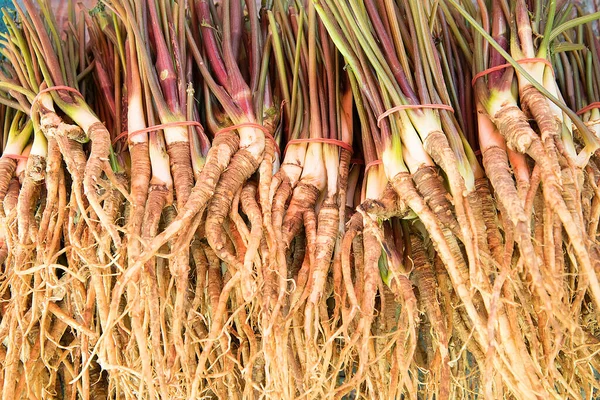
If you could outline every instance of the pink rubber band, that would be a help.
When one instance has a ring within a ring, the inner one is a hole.
[[[57,86],[52,86],[42,90],[38,92],[36,96],[34,98],[31,104],[31,108],[35,107],[34,106],[39,100],[42,94],[49,93],[47,92],[62,90],[74,93],[83,98],[83,96],[78,90],[68,86],[63,85],[59,85]]]
[[[581,115],[591,110],[596,108],[600,108],[600,102],[592,102],[592,103],[583,108],[576,112],[577,115]]]
[[[377,117],[377,126],[379,127],[382,119],[398,111],[410,109],[440,109],[449,111],[454,113],[454,109],[451,106],[443,104],[421,104],[417,105],[402,105],[393,107],[389,109]]]
[[[270,134],[269,130],[265,127],[259,124],[254,123],[250,122],[245,122],[243,123],[237,124],[226,127],[219,130],[214,134],[215,137],[223,133],[230,132],[234,130],[236,130],[240,128],[247,127],[255,128],[261,130],[266,134]]]
[[[512,66],[511,64],[508,63],[500,65],[482,71],[476,74],[473,78],[471,84],[475,86],[476,81],[480,78],[489,74]],[[543,62],[552,69],[553,67],[550,61],[544,58],[523,58],[525,59],[515,60],[518,64],[531,63]]]
[[[319,143],[335,145],[350,152],[352,155],[353,149],[351,145],[345,142],[336,139],[324,138],[307,138],[305,139],[294,139],[289,141],[286,146],[284,153],[286,153],[289,146],[293,144],[310,143]]]
[[[382,160],[376,160],[369,163],[365,166],[365,175],[366,175],[369,169],[374,166],[383,164]]]
[[[16,161],[25,160],[29,159],[28,158],[28,156],[13,154],[3,154],[2,157],[4,157],[12,159]]]
[[[120,134],[114,139],[112,143],[113,145],[117,142],[125,137],[129,138],[139,134],[146,133],[171,127],[184,126],[196,126],[203,127],[200,123],[196,121],[177,121],[175,122],[171,122],[152,126],[138,130],[129,133],[125,131]]]

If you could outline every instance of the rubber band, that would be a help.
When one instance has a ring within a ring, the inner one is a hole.
[[[4,157],[12,159],[16,161],[24,160],[28,160],[28,156],[13,154],[3,154],[2,156],[4,159]]]
[[[196,126],[203,127],[200,123],[196,121],[176,121],[152,126],[138,130],[136,130],[130,133],[125,131],[120,134],[114,139],[112,143],[113,145],[125,137],[130,138],[133,136],[144,133],[147,133],[171,127],[186,126]]]
[[[288,142],[284,150],[284,155],[287,151],[287,149],[291,144],[312,143],[319,143],[335,145],[350,152],[352,155],[353,149],[351,145],[345,142],[336,139],[324,138],[307,138],[305,139],[295,139],[288,141]]]
[[[278,144],[273,136],[269,130],[265,127],[259,124],[254,123],[250,122],[243,122],[243,123],[232,125],[221,129],[214,133],[214,138],[220,134],[230,132],[236,130],[240,128],[247,127],[258,129],[262,131],[265,135],[265,137],[269,139],[273,144],[276,152],[281,158],[281,152]]]
[[[52,86],[44,89],[38,92],[31,103],[31,109],[33,109],[34,105],[38,102],[42,94],[49,93],[47,92],[62,90],[74,93],[81,97],[81,98],[85,98],[84,97],[77,89],[67,86],[63,85],[58,85],[56,86]]]
[[[593,109],[600,108],[600,102],[592,102],[592,103],[588,105],[576,112],[577,115],[581,115]]]
[[[259,124],[254,123],[250,122],[246,122],[238,124],[237,124],[226,127],[218,130],[214,135],[215,137],[219,135],[220,134],[230,132],[234,130],[236,130],[240,128],[247,127],[255,128],[261,130],[266,134],[270,135],[270,131],[265,127]]]
[[[420,104],[416,105],[402,105],[393,107],[385,111],[385,112],[378,116],[377,121],[377,125],[379,128],[381,120],[398,111],[410,109],[440,109],[449,111],[454,113],[454,109],[451,106],[443,104]]]
[[[509,62],[505,64],[502,64],[482,71],[476,74],[473,78],[471,83],[473,87],[474,87],[477,80],[482,77],[494,72],[502,70],[512,66]],[[519,64],[542,62],[548,66],[552,69],[553,67],[550,61],[544,58],[523,58],[525,59],[515,60]]]
[[[273,136],[269,133],[265,132],[265,137],[271,141],[273,145],[275,150],[281,159],[281,152],[278,144]]]
[[[367,174],[368,170],[372,167],[376,166],[377,165],[383,164],[382,160],[376,160],[369,163],[365,166],[365,175]]]
[[[112,141],[112,145],[116,144],[118,141],[128,136],[128,131],[124,131],[115,137],[116,138]]]

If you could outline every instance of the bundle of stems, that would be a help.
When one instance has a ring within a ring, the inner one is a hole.
[[[297,5],[279,14],[281,30],[289,23],[296,36],[288,36],[288,49],[296,49],[295,54],[290,54],[288,67],[292,76],[290,115],[301,123],[289,126],[300,131],[291,130],[288,143],[273,202],[273,227],[278,243],[278,255],[274,262],[279,264],[280,280],[273,318],[282,338],[280,344],[285,351],[290,324],[298,325],[289,340],[299,352],[293,361],[300,365],[299,372],[303,374],[303,380],[295,384],[307,391],[317,381],[317,387],[324,386],[334,354],[334,345],[329,339],[338,318],[330,319],[327,302],[332,294],[327,287],[333,277],[329,272],[340,265],[340,241],[345,219],[345,202],[352,147],[352,94],[350,85],[342,73],[339,55],[317,16],[314,6],[310,3],[305,7]],[[286,296],[288,285],[285,274],[289,276],[295,284],[290,296]],[[308,118],[299,119],[303,109]],[[293,260],[291,264],[286,262],[286,255]],[[288,196],[289,205],[283,209]],[[280,4],[275,10],[284,8]],[[276,320],[281,314],[281,322]]]
[[[597,148],[597,139],[567,105],[554,77],[556,71],[547,59],[551,42],[567,29],[561,23],[571,11],[565,3],[560,10],[555,2],[550,2],[546,8],[536,1],[531,11],[524,1],[507,2],[497,1],[488,9],[483,2],[478,2],[479,10],[471,9],[474,19],[467,13],[468,5],[451,2],[473,27],[473,74],[478,113],[479,142],[485,170],[494,190],[504,222],[505,260],[515,255],[512,240],[516,243],[519,253],[518,264],[528,283],[525,287],[510,280],[495,286],[509,299],[530,297],[528,309],[512,309],[506,302],[505,311],[509,317],[527,312],[535,330],[527,336],[514,328],[507,330],[506,340],[514,341],[514,351],[508,352],[507,357],[511,359],[509,372],[531,382],[520,390],[535,387],[540,394],[551,387],[564,395],[573,395],[587,378],[574,384],[563,378],[559,365],[565,360],[557,357],[556,349],[582,343],[583,352],[592,351],[594,344],[579,342],[589,332],[582,324],[580,312],[582,297],[588,296],[595,303],[597,278],[591,259],[595,253],[595,245],[586,232],[582,209],[583,171],[590,162],[590,156]],[[585,288],[569,285],[563,276],[574,268],[582,268]],[[593,19],[587,16],[574,21],[572,28]],[[543,40],[535,42],[532,32],[543,32]],[[486,393],[493,394],[493,383],[487,382]],[[537,346],[531,346],[531,338],[536,336]],[[510,276],[505,262],[504,272],[499,274]]]
[[[598,393],[599,310],[600,132],[600,46],[597,8],[569,1],[513,0],[472,1],[364,0],[251,1],[211,0],[100,0],[92,10],[72,1],[60,26],[49,0],[24,0],[2,16],[9,30],[0,36],[0,116],[2,135],[0,165],[0,380],[2,400],[29,398],[111,399],[222,398],[399,398],[512,397],[522,399],[595,397]]]
[[[516,290],[503,288],[512,260],[512,245],[506,247],[508,254],[502,254],[502,238],[498,227],[495,208],[490,196],[490,188],[460,128],[468,126],[463,122],[442,116],[439,129],[430,128],[429,132],[446,132],[449,152],[442,158],[437,153],[447,147],[439,143],[435,148],[427,145],[427,135],[422,143],[424,149],[446,174],[455,209],[436,203],[437,197],[427,192],[427,186],[419,184],[423,161],[419,170],[419,159],[414,160],[413,150],[418,148],[419,142],[410,141],[409,131],[423,132],[427,126],[419,124],[412,106],[431,102],[429,98],[446,103],[450,102],[444,81],[435,83],[428,68],[442,76],[441,70],[445,68],[447,77],[451,72],[447,59],[442,62],[436,51],[432,51],[433,38],[428,31],[439,29],[440,36],[448,33],[448,21],[456,14],[445,5],[437,8],[437,4],[427,5],[405,2],[399,5],[358,3],[342,4],[331,2],[321,2],[318,8],[330,32],[358,80],[365,82],[363,89],[366,97],[375,97],[374,90],[384,102],[397,108],[390,109],[403,116],[406,108],[406,117],[412,124],[405,124],[395,140],[399,143],[411,143],[398,151],[387,150],[391,160],[398,163],[400,153],[407,165],[393,171],[388,170],[386,151],[382,151],[383,164],[400,200],[413,210],[421,220],[437,251],[445,263],[455,291],[465,307],[464,319],[486,358],[477,359],[481,368],[489,371],[498,370],[499,379],[484,379],[486,393],[490,396],[506,387],[524,397],[528,397],[533,386],[540,394],[557,383],[558,373],[549,378],[545,375],[529,375],[530,383],[524,384],[516,378],[527,376],[527,371],[543,370],[541,365],[527,351],[526,339],[519,336],[521,331],[509,322],[519,309],[500,303],[497,298],[504,290],[511,300]],[[532,298],[539,302],[535,316],[551,326],[556,323],[557,334],[561,343],[575,331],[585,336],[578,326],[578,321],[568,314],[569,307],[559,303],[560,292],[551,292],[555,285],[549,286],[557,276],[549,273],[542,277],[527,224],[531,220],[518,214],[520,206],[515,188],[508,194],[506,181],[499,183],[498,174],[507,172],[508,168],[493,162],[485,152],[491,145],[480,136],[489,132],[489,125],[479,125],[480,144],[484,155],[484,164],[496,193],[500,190],[502,217],[508,217],[503,223],[516,225],[509,234],[517,241],[522,258],[519,265],[524,265],[533,289]],[[567,117],[582,126],[573,113],[558,99],[554,108],[550,106],[551,91],[556,92],[556,85],[547,80],[543,82],[550,90],[538,84],[524,71],[520,79],[522,101],[537,113],[538,129],[545,129],[544,138],[538,143],[546,142],[543,153],[553,152],[558,161],[558,153],[566,158],[563,162],[564,167],[570,175],[570,184],[576,183],[574,167],[577,163],[587,162],[589,151],[595,151],[595,139],[588,134],[582,134],[585,150],[575,159],[568,159],[573,152],[569,150],[569,142],[553,144],[562,135],[557,135],[558,129],[551,126],[557,118],[562,123]],[[577,231],[583,220],[580,214],[574,221],[572,215],[576,216],[577,204],[577,188],[565,188],[560,200],[555,190],[553,178],[544,173],[544,169],[540,164],[538,172],[544,184],[544,197],[547,207],[564,217],[563,224],[572,224],[565,227],[575,254],[583,269],[592,276],[591,286],[595,278],[587,250],[590,245],[587,238]],[[482,71],[480,58],[487,59],[487,47],[477,30],[473,30],[474,41],[483,47],[477,54],[467,53],[462,58],[468,60],[474,59],[475,73]],[[399,172],[406,171],[406,167],[412,172],[418,191],[413,198],[408,198],[409,189],[405,186],[398,190],[398,181],[395,177]],[[386,218],[391,216],[385,206],[391,201],[385,197],[375,203],[371,202],[362,203],[365,211],[375,217]],[[513,7],[522,17],[515,22],[515,31],[521,33],[529,20],[524,20],[525,11],[523,2],[514,2]],[[514,126],[508,128],[508,121],[515,123],[515,119],[506,119],[502,127],[496,112],[490,112],[492,119],[507,136],[518,133]],[[521,149],[509,144],[512,149],[529,155],[546,168],[551,168],[552,162],[540,152],[541,159],[535,159],[534,155],[527,153],[528,147],[521,142]],[[361,65],[365,57],[369,59],[369,67],[375,70],[379,87],[373,90],[373,84],[369,85],[369,71]],[[467,255],[468,269],[454,238],[452,234],[463,242]],[[452,224],[443,224],[455,215],[462,232],[451,231]],[[448,166],[448,161],[462,160],[459,164],[460,178]],[[383,20],[377,7],[386,7],[388,18],[391,14],[392,21]],[[440,380],[440,391],[446,396],[449,383]],[[572,393],[576,386],[569,386],[563,380],[561,390]],[[361,359],[354,378],[363,379],[361,365]],[[380,257],[378,251],[372,258],[365,255],[365,264],[368,257],[373,264]],[[542,331],[541,336],[548,346],[553,341]],[[411,86],[411,77],[406,71],[415,72],[415,86]],[[478,16],[488,19],[487,10],[479,10]],[[367,224],[364,220],[363,241],[367,240]],[[567,208],[560,205],[563,200],[574,202]],[[391,113],[380,110],[377,114],[390,118]],[[350,389],[353,384],[347,383],[338,390]],[[495,346],[496,341],[507,345],[500,349]],[[411,100],[410,89],[419,94]],[[385,138],[385,124],[381,130],[381,137]],[[415,47],[406,49],[406,43],[413,43]],[[562,247],[560,253],[552,251],[552,255],[563,255]],[[432,10],[442,17],[427,14]],[[555,361],[550,359],[550,366],[555,369]],[[426,120],[430,125],[435,119],[430,117]],[[550,292],[557,295],[554,300],[549,297]],[[452,29],[456,35],[459,30],[455,25]],[[510,83],[506,87],[505,92],[510,93]],[[551,16],[546,23],[552,25],[553,21]],[[489,58],[498,63],[498,56]],[[466,202],[462,202],[460,196],[466,196]],[[368,339],[369,331],[368,327],[364,334]],[[394,128],[392,124],[392,139],[387,141],[392,143]],[[544,313],[543,309],[553,311],[549,314]],[[552,222],[552,229],[560,229]],[[394,104],[394,95],[400,98]],[[450,234],[443,235],[445,227]],[[458,42],[471,39],[462,37]],[[461,184],[460,176],[464,179],[464,187]],[[570,132],[570,128],[565,126],[565,132]],[[500,2],[493,2],[500,9]],[[432,208],[427,209],[423,200]],[[513,53],[518,51],[513,44]],[[424,93],[433,96],[424,98]],[[363,352],[362,357],[368,358],[367,354]],[[405,19],[397,15],[408,15]],[[467,20],[473,25],[477,21]],[[515,154],[513,158],[519,160],[519,156]],[[551,140],[546,138],[552,132]],[[449,376],[442,371],[441,376]],[[541,114],[544,108],[548,113]],[[473,257],[474,253],[482,258]],[[504,104],[502,99],[497,104]],[[411,168],[413,161],[417,164]],[[551,230],[553,237],[556,231]]]
[[[458,294],[465,304],[469,317],[476,322],[481,336],[485,330],[485,323],[473,301],[480,302],[481,298],[470,293],[470,285],[483,285],[482,260],[487,254],[487,239],[479,240],[478,211],[471,208],[477,201],[468,201],[475,189],[473,168],[467,157],[457,124],[447,114],[449,100],[443,81],[434,83],[433,76],[439,76],[440,62],[427,26],[426,11],[422,3],[406,2],[399,5],[389,4],[387,16],[383,16],[375,3],[352,2],[348,4],[336,2],[322,2],[318,9],[334,40],[346,58],[365,98],[369,100],[369,106],[377,125],[372,131],[378,154],[392,190],[372,194],[382,196],[376,203],[369,201],[359,208],[365,215],[363,239],[365,251],[364,266],[372,269],[364,274],[371,278],[363,284],[362,304],[352,304],[363,311],[358,324],[360,335],[358,367],[353,379],[341,387],[340,391],[349,389],[365,378],[365,370],[370,361],[368,352],[377,286],[374,272],[381,255],[381,246],[372,245],[382,240],[374,224],[378,219],[398,215],[405,216],[410,208],[418,217],[447,267]],[[408,304],[415,298],[412,288],[404,284],[396,267],[396,280],[389,287]],[[435,168],[436,163],[445,171],[454,203],[453,207]],[[448,352],[442,349],[443,361],[439,363],[447,380],[440,387],[445,394],[448,390]],[[396,376],[411,391],[411,384],[401,375],[408,374],[409,364],[403,363],[404,372]],[[468,271],[458,240],[464,243],[472,269]],[[350,320],[357,312],[351,312]],[[472,283],[468,282],[470,271]],[[403,14],[407,18],[396,18]]]
[[[10,342],[3,370],[3,399],[19,398],[28,393],[61,392],[61,382],[73,381],[83,360],[88,358],[88,345],[98,340],[90,300],[101,296],[100,291],[89,292],[81,274],[92,263],[88,273],[103,287],[102,277],[94,266],[112,256],[111,244],[120,244],[120,238],[115,222],[122,200],[115,196],[116,187],[123,191],[112,168],[119,168],[111,156],[109,134],[85,100],[85,78],[89,72],[85,53],[78,53],[77,35],[70,35],[62,41],[48,3],[39,3],[37,10],[32,2],[24,1],[25,10],[16,5],[18,20],[3,16],[9,27],[2,52],[8,61],[3,67],[3,88],[18,104],[7,144],[6,159],[24,157],[24,168],[16,171],[21,181],[9,185],[4,204],[7,217],[8,250],[3,277],[3,293],[13,299],[2,319],[2,337]],[[63,396],[90,391],[90,375],[86,374],[83,385],[62,388]],[[83,32],[83,21],[72,21],[72,30]],[[99,380],[97,362],[93,361],[94,380]],[[31,135],[33,140],[26,155],[23,149]],[[91,141],[87,158],[82,143]],[[81,348],[75,349],[68,346],[70,342],[81,343]],[[25,123],[23,113],[28,114],[29,122]],[[6,177],[10,179],[13,171],[7,171]]]

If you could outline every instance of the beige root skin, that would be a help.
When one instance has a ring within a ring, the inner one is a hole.
[[[309,209],[313,210],[319,195],[319,189],[314,186],[314,185],[300,181],[293,190],[292,199],[285,215],[282,228],[283,230],[283,240],[286,248],[288,248],[292,240],[298,233],[302,227],[303,213]]]
[[[9,189],[10,183],[16,168],[16,161],[13,159],[5,157],[1,157],[0,160],[0,203],[4,202],[5,197]],[[5,213],[5,207],[0,207],[0,213]],[[0,216],[4,217],[6,215],[0,215]]]
[[[493,267],[490,264],[490,258],[491,252],[488,243],[488,231],[483,212],[483,199],[478,196],[482,193],[477,192],[477,186],[475,186],[475,190],[468,193],[467,197],[467,201],[470,207],[473,217],[473,225],[476,226],[475,233],[476,234],[475,238],[479,252],[484,255],[482,262],[482,274],[484,275],[479,279],[486,279]]]
[[[276,250],[272,262],[279,266],[279,274],[278,289],[277,304],[273,307],[274,311],[283,307],[283,304],[287,287],[287,272],[288,268],[286,258],[286,247],[284,243],[283,232],[282,228],[285,212],[285,206],[292,193],[292,185],[288,178],[284,177],[280,184],[273,200],[272,209],[273,210],[272,217],[273,229],[276,242]],[[271,325],[273,325],[275,316],[274,314]],[[267,310],[269,309],[268,305],[265,305]]]
[[[226,235],[224,231],[223,226],[230,210],[235,193],[252,174],[257,170],[258,166],[253,155],[244,149],[240,149],[232,159],[231,164],[236,166],[225,171],[217,185],[215,192],[208,206],[206,225],[206,231],[207,239],[211,247],[220,258],[226,262],[238,267],[241,271],[240,277],[242,285],[242,293],[246,301],[251,301],[256,289],[255,280],[252,275],[252,271],[245,268],[243,264],[238,261],[235,255],[227,251],[225,247]]]
[[[592,202],[595,195],[595,177],[597,172],[589,165],[584,168],[584,180],[583,187],[581,192],[582,200],[582,214],[585,221],[590,221],[591,219]],[[587,226],[589,223],[586,223]]]
[[[321,207],[318,216],[315,251],[315,262],[310,279],[307,292],[308,296],[305,308],[305,334],[307,343],[311,351],[313,359],[316,355],[316,348],[313,348],[318,330],[315,329],[316,321],[319,316],[319,307],[324,296],[326,280],[329,269],[337,235],[339,219],[339,206],[335,203],[324,203]],[[307,241],[307,249],[310,253],[311,247]],[[307,227],[311,225],[304,223]]]
[[[364,255],[364,287],[360,307],[362,314],[351,342],[352,343],[359,338],[357,351],[359,359],[357,368],[351,379],[336,389],[336,396],[339,397],[358,386],[365,377],[369,359],[369,346],[371,339],[371,329],[374,317],[375,301],[378,290],[378,283],[381,279],[379,273],[378,262],[381,252],[381,246],[377,237],[379,234],[378,229],[370,217],[366,216],[364,218],[363,242],[365,250]]]
[[[152,341],[152,357],[155,361],[154,367],[158,378],[160,392],[163,397],[168,394],[166,378],[166,371],[165,358],[162,350],[163,346],[161,342],[162,335],[160,298],[157,279],[155,261],[149,260],[144,267],[143,281],[148,289],[149,328]],[[146,204],[144,219],[141,230],[143,239],[148,240],[156,236],[159,226],[160,216],[168,200],[172,195],[168,187],[162,186],[151,185]],[[133,283],[139,282],[139,273],[134,276]],[[137,345],[146,345],[145,340]],[[136,316],[134,313],[134,318],[141,317],[141,313]]]
[[[444,261],[456,292],[463,302],[466,310],[476,329],[476,333],[480,340],[485,336],[485,329],[487,322],[475,305],[468,279],[464,274],[464,260],[456,258],[447,242],[438,220],[415,189],[410,174],[406,173],[399,173],[393,178],[391,182],[396,192],[419,217],[431,237],[433,245],[440,256]]]
[[[403,218],[408,214],[409,210],[405,202],[400,198],[391,184],[388,184],[380,199],[375,200],[373,199],[368,199],[361,203],[358,208],[363,210],[366,213],[381,219],[387,220],[393,217],[398,217]],[[355,218],[354,214],[351,220]]]
[[[338,197],[339,211],[337,239],[334,245],[334,250],[332,266],[333,284],[333,293],[335,304],[333,315],[334,325],[339,317],[343,296],[341,292],[342,288],[341,253],[341,244],[345,229],[345,224],[348,219],[348,214],[346,208],[346,199],[347,195],[350,166],[351,153],[345,149],[341,150],[338,186],[339,185]]]
[[[147,326],[144,325],[144,314],[146,310],[146,303],[145,298],[150,297],[145,294],[145,288],[137,284],[138,280],[131,282],[127,289],[127,297],[132,304],[131,313],[131,321],[132,335],[137,345],[137,349],[140,356],[142,367],[142,375],[144,378],[145,388],[151,396],[155,396],[154,378],[153,378],[151,362],[152,358],[149,353]],[[124,198],[121,192],[115,188],[112,188],[110,196],[104,200],[103,207],[110,221],[116,224],[117,217],[119,217]],[[127,181],[123,174],[117,174],[116,178],[119,184],[125,186]],[[105,246],[110,244],[110,237],[104,237],[105,242]]]
[[[280,184],[273,200],[272,211],[272,217],[273,229],[275,233],[277,238],[281,236],[281,240],[283,240],[283,223],[285,215],[285,208],[286,204],[293,192],[293,188],[288,178],[284,178]]]
[[[46,187],[46,199],[45,206],[39,228],[37,242],[41,245],[48,242],[47,233],[52,217],[57,211],[59,192],[59,183],[62,166],[62,159],[58,145],[58,144],[54,138],[48,138],[48,155],[46,161],[46,177],[45,181]]]
[[[515,238],[520,247],[521,255],[526,265],[535,270],[539,269],[537,258],[531,238],[531,233],[527,223],[528,219],[525,214],[514,183],[511,176],[506,152],[498,147],[490,147],[483,153],[483,163],[491,183],[497,193],[497,197],[502,204],[507,213],[510,220],[513,223]],[[536,279],[539,290],[545,290],[540,285],[543,283]]]
[[[4,196],[3,204],[0,208],[6,216],[10,215],[15,208],[18,201],[18,196],[20,188],[19,180],[14,176],[9,182],[5,197]]]
[[[350,153],[343,148],[340,159],[340,175],[337,179],[338,193],[330,198],[326,198],[321,206],[318,215],[316,240],[315,251],[315,263],[309,283],[307,295],[308,295],[305,311],[305,335],[307,335],[307,342],[311,344],[316,332],[313,333],[313,314],[318,317],[321,303],[325,290],[326,281],[330,266],[335,246],[338,239],[339,222],[344,214],[349,161],[350,161]]]
[[[541,134],[541,138],[545,149],[551,161],[553,170],[560,171],[557,156],[557,151],[555,143],[555,139],[559,138],[560,128],[554,115],[548,104],[548,99],[533,86],[527,86],[520,90],[520,99],[524,107],[526,107],[533,116],[539,128]],[[559,182],[560,184],[560,175]]]
[[[218,296],[217,304],[213,311],[213,319],[212,324],[207,341],[203,349],[198,362],[191,388],[190,398],[197,398],[200,381],[205,373],[206,371],[206,363],[215,341],[223,334],[222,332],[228,313],[226,310],[227,302],[234,287],[239,283],[240,273],[236,272],[227,282]]]
[[[20,188],[19,180],[14,176],[10,180],[3,204],[0,207],[2,215],[0,217],[1,222],[6,227],[0,248],[0,265],[6,261],[10,253],[10,249],[15,247],[13,238],[16,238],[17,234],[15,233],[11,233],[11,227],[12,223],[16,218],[16,205],[17,205]]]
[[[448,142],[448,140],[443,132],[439,131],[434,131],[429,134],[423,144],[425,149],[432,158],[441,168],[447,175],[455,206],[455,211],[462,234],[462,239],[465,246],[470,265],[478,270],[480,269],[480,252],[485,249],[479,249],[476,238],[480,235],[475,219],[469,203],[465,199],[467,192],[464,181],[458,169],[458,161]]]
[[[418,169],[413,175],[413,179],[419,192],[420,192],[431,209],[439,219],[441,223],[457,237],[461,237],[460,229],[457,221],[454,215],[454,208],[451,202],[451,197],[444,187],[442,180],[436,170],[436,167],[430,166],[425,166]]]
[[[259,201],[263,216],[263,223],[267,233],[267,242],[269,250],[275,251],[275,242],[274,233],[272,229],[272,203],[271,188],[273,180],[273,163],[275,160],[275,146],[272,140],[266,140],[265,144],[265,148],[262,160],[259,167],[259,188],[258,186]]]
[[[155,255],[161,246],[176,235],[186,231],[195,217],[202,212],[212,197],[218,182],[223,172],[229,164],[233,155],[237,150],[239,146],[239,138],[237,134],[232,132],[227,132],[218,135],[214,140],[213,145],[207,154],[206,163],[201,172],[200,177],[196,185],[193,189],[183,209],[179,210],[177,218],[168,225],[163,232],[158,235],[147,245],[145,250],[136,261],[134,268],[138,268],[145,262]]]
[[[85,169],[86,161],[86,157],[81,145],[75,141],[60,135],[55,136],[55,137],[63,157],[68,171],[72,179],[72,189],[75,199],[75,201],[80,212],[84,213],[86,209],[83,197],[83,172]]]
[[[109,220],[100,203],[97,191],[97,187],[103,171],[106,165],[106,161],[109,157],[109,150],[111,145],[110,138],[110,134],[104,125],[100,122],[96,122],[90,126],[87,133],[92,143],[90,155],[86,164],[83,181],[84,193],[94,211],[100,220],[101,226],[108,231],[116,248],[120,248],[121,244],[121,238],[114,224]]]
[[[37,225],[34,217],[35,207],[39,198],[42,184],[45,177],[46,158],[34,155],[30,155],[28,160],[22,187],[20,191],[17,206],[17,213],[18,235],[19,241],[21,245],[27,245],[37,237]]]
[[[494,121],[510,147],[533,158],[539,168],[541,178],[543,182],[543,193],[545,201],[559,217],[568,235],[574,250],[583,270],[590,282],[590,287],[595,304],[600,308],[600,283],[591,263],[588,251],[588,243],[579,225],[574,219],[562,195],[558,176],[560,172],[553,169],[551,160],[548,156],[540,140],[535,136],[521,110],[515,106],[506,106],[498,111],[494,117]]]
[[[183,209],[189,198],[194,184],[191,159],[190,156],[190,144],[187,142],[175,142],[167,144],[167,152],[169,156],[169,161],[173,178],[174,186],[177,202],[178,209]]]
[[[177,234],[185,235],[193,220],[204,208],[213,195],[216,186],[222,173],[229,164],[232,155],[237,149],[239,145],[239,137],[234,133],[222,133],[216,137],[212,147],[207,156],[207,161],[201,173],[201,178],[193,190],[185,206],[173,221],[171,221],[162,233],[158,235],[147,245],[145,250],[136,261],[118,280],[113,287],[110,308],[109,321],[113,323],[118,314],[118,304],[129,280],[138,275],[142,267],[157,253],[161,246]]]
[[[489,183],[487,178],[481,178],[476,180],[476,191],[478,199],[481,203],[481,211],[487,234],[487,241],[491,254],[498,263],[502,263],[504,254],[503,243],[503,239],[499,227],[499,222],[497,216],[497,210],[490,191]]]
[[[254,181],[249,181],[242,189],[240,197],[243,212],[249,219],[251,227],[250,236],[247,244],[243,262],[245,272],[246,271],[252,271],[255,262],[258,257],[258,251],[263,234],[263,220],[261,217],[261,210],[256,200],[258,190],[258,186]],[[265,290],[268,294],[270,284],[266,281],[264,287]],[[269,276],[268,272],[264,275]]]
[[[414,277],[418,287],[421,300],[424,304],[427,315],[432,325],[432,329],[436,334],[438,347],[436,351],[439,352],[441,358],[439,376],[439,395],[441,399],[445,399],[449,398],[450,384],[450,378],[449,354],[448,347],[450,338],[437,297],[438,287],[433,269],[427,257],[421,239],[411,234],[411,243],[414,266]]]
[[[132,264],[137,258],[141,250],[141,245],[138,239],[141,235],[141,230],[144,218],[144,214],[149,188],[151,172],[151,165],[149,155],[149,147],[148,142],[138,142],[136,143],[131,143],[129,147],[132,168],[130,180],[130,193],[132,201],[130,208],[130,214],[127,223],[127,250],[129,263]]]
[[[67,207],[67,191],[65,181],[65,172],[62,168],[59,170],[58,191],[58,203],[56,207],[57,211],[56,215],[51,217],[48,227],[48,233],[45,248],[45,257],[46,262],[58,252],[60,248],[62,235],[61,235],[68,210]]]

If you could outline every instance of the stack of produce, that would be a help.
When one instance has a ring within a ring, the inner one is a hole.
[[[600,12],[571,0],[325,0],[256,2],[245,0],[100,0],[92,10],[70,1],[65,22],[59,25],[48,0],[24,0],[2,15],[9,31],[0,38],[0,119],[3,129],[0,168],[0,378],[3,399],[396,398],[592,398],[600,394],[600,247],[598,227],[600,214]]]

